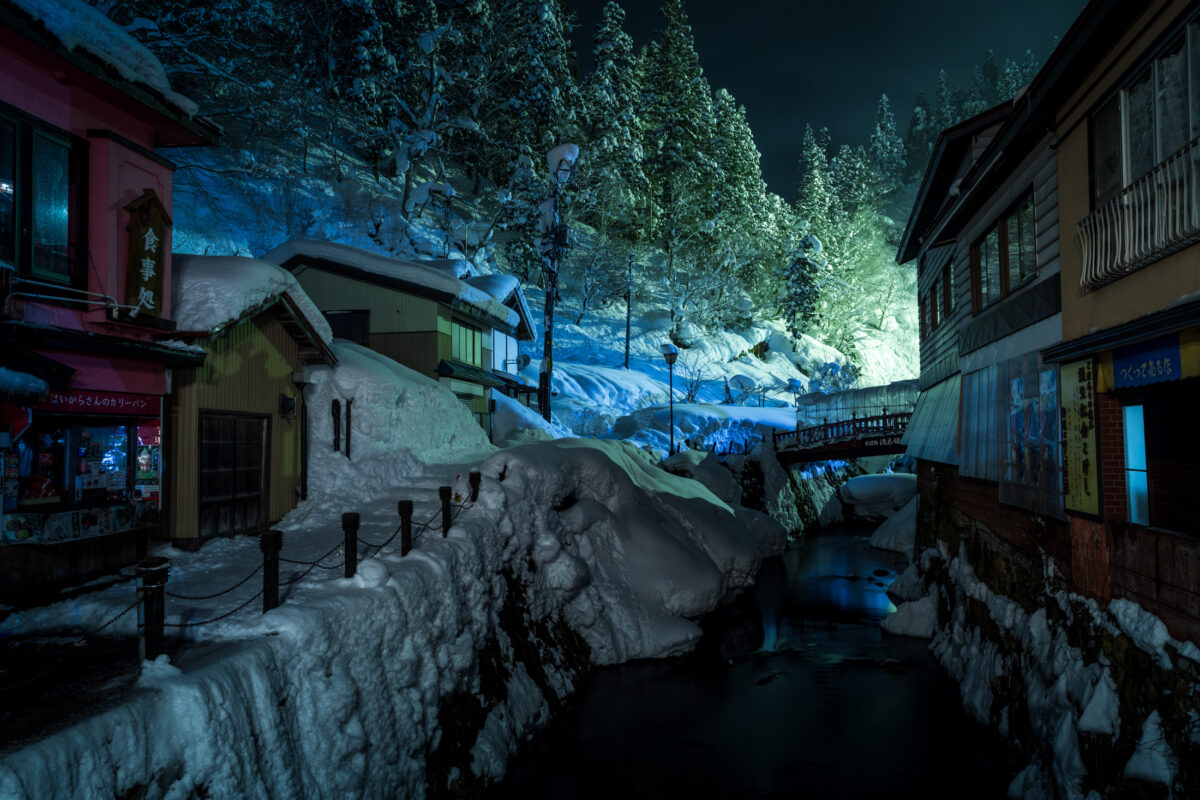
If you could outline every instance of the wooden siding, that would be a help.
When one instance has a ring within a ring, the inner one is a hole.
[[[939,319],[938,325],[924,337],[920,343],[920,360],[922,376],[932,375],[932,370],[945,360],[956,356],[958,348],[958,320],[963,316],[964,301],[961,295],[962,284],[956,272],[954,288],[955,295],[953,311],[946,320]],[[932,270],[922,268],[918,277],[918,298],[920,303],[929,296],[944,271],[940,268]],[[925,314],[924,306],[920,305],[918,313]],[[929,259],[934,262],[941,259]]]
[[[431,331],[438,330],[439,305],[436,301],[327,272],[319,268],[305,267],[294,273],[301,286],[321,311],[359,310],[364,309],[370,311],[370,330],[372,334]]]
[[[450,337],[434,332],[427,332],[409,333],[375,333],[370,336],[370,345],[371,349],[430,378],[437,379],[436,369],[439,361],[439,344],[442,339],[449,341]]]
[[[963,328],[980,315],[971,312],[972,283],[970,250],[987,232],[1029,189],[1033,189],[1037,273],[1032,282],[981,309],[981,314],[1017,298],[1031,286],[1049,280],[1059,281],[1059,247],[1057,155],[1050,145],[1051,138],[1048,134],[1010,175],[1001,188],[992,195],[987,206],[976,213],[964,227],[958,239],[954,258],[956,291],[963,315],[957,318],[956,325]]]
[[[202,367],[176,371],[174,393],[168,397],[168,410],[165,414],[168,466],[164,473],[164,536],[177,539],[195,539],[198,535],[198,450],[199,414],[206,410],[269,416],[269,447],[266,483],[268,521],[274,523],[295,506],[301,482],[301,424],[303,397],[291,380],[294,372],[301,369],[298,346],[269,312],[238,324],[221,335],[202,343],[210,353]],[[287,420],[278,415],[278,398],[280,394],[296,398],[297,406],[294,418]]]

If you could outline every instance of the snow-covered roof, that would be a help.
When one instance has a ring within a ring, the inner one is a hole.
[[[517,312],[523,325],[527,330],[528,339],[534,338],[536,333],[532,315],[523,292],[520,288],[520,282],[515,276],[499,273],[467,278],[466,282],[473,287],[483,290],[495,299]]]
[[[326,320],[290,273],[276,265],[262,260],[239,256],[206,256],[174,254],[173,259],[173,312],[178,329],[182,331],[212,331],[276,300],[287,298],[324,345],[328,346],[332,340],[332,332]]]
[[[85,53],[112,69],[124,80],[153,89],[178,110],[190,117],[197,113],[196,103],[173,90],[161,63],[144,45],[97,9],[80,0],[4,0],[4,2],[19,8],[43,25],[50,34],[59,41],[67,52],[75,51]]]
[[[499,324],[515,328],[520,321],[518,314],[487,292],[449,274],[445,271],[419,262],[400,260],[347,245],[324,241],[295,239],[283,244],[263,256],[264,260],[291,270],[305,264],[315,266],[384,285],[394,289],[445,302],[454,307],[477,313]]]

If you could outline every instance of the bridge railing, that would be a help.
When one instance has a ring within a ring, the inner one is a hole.
[[[773,437],[776,450],[785,449],[803,449],[819,447],[834,441],[863,438],[901,433],[905,430],[912,415],[911,411],[900,412],[833,422],[790,431],[775,433]]]

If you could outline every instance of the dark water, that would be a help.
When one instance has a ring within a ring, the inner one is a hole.
[[[883,636],[877,622],[894,609],[884,591],[905,563],[902,557],[871,549],[864,537],[833,533],[810,538],[805,546],[765,565],[753,597],[711,618],[700,653],[683,658],[598,669],[578,693],[573,705],[513,758],[506,781],[491,796],[498,798],[888,798],[1003,798],[1011,776],[1001,754],[1002,743],[965,716],[955,684],[938,670],[923,641]]]

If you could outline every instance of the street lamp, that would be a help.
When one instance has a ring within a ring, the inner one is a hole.
[[[669,368],[669,406],[670,446],[669,455],[674,455],[674,434],[673,411],[673,366],[677,359],[679,353],[678,348],[673,344],[668,342],[661,345],[661,351]]]

